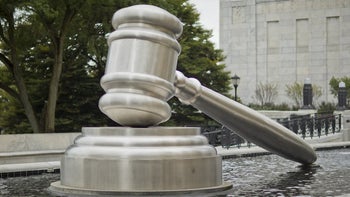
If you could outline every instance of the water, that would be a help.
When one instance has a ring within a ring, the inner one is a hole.
[[[350,196],[350,149],[340,149],[328,151],[317,151],[318,159],[314,165],[307,167],[301,166],[297,163],[287,160],[275,155],[270,155],[229,159],[223,160],[223,177],[225,181],[233,183],[233,189],[228,196],[296,196]],[[50,183],[59,180],[59,174],[44,174],[35,176],[0,179],[0,196],[5,197],[15,196],[28,197],[50,196],[46,189],[49,187]]]
[[[223,174],[224,180],[233,184],[233,190],[229,196],[318,196],[350,196],[350,149],[338,149],[340,150],[324,151],[317,152],[318,159],[312,166],[304,167],[294,162],[282,158],[275,155],[270,155],[245,158],[223,160]]]

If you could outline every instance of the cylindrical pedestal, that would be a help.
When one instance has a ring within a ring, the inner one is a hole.
[[[209,145],[206,138],[203,136],[199,135],[199,128],[176,127],[160,127],[140,128],[118,127],[97,127],[95,128],[83,128],[83,134],[76,139],[74,144],[68,148],[61,162],[61,181],[52,184],[50,190],[56,193],[71,195],[167,195],[191,194],[205,196],[214,192],[221,192],[232,188],[232,185],[222,183],[222,172],[221,157],[217,155],[215,148]]]

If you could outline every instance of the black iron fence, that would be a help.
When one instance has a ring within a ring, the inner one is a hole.
[[[330,134],[334,134],[340,132],[342,123],[341,120],[341,114],[334,115],[332,114],[311,114],[307,115],[299,116],[292,115],[288,118],[282,119],[277,119],[277,122],[284,126],[303,138],[311,138],[317,137],[326,136]],[[202,134],[208,138],[209,144],[216,146],[221,146],[225,148],[235,147],[239,148],[244,146],[251,147],[253,144],[246,140],[241,137],[234,132],[224,127],[215,125],[217,126],[212,126],[202,127]]]
[[[278,122],[295,133],[301,136],[305,139],[306,138],[310,138],[317,137],[326,136],[330,134],[334,134],[340,132],[342,123],[341,120],[341,114],[334,115],[332,114],[309,114],[311,115],[297,116],[292,116],[288,119],[278,119],[277,122]]]
[[[244,146],[251,147],[253,144],[241,137],[234,132],[230,130],[225,127],[216,126],[212,126],[210,127],[206,127],[202,128],[202,135],[206,136],[208,138],[209,144],[213,145],[214,146],[220,146],[220,145],[225,148],[235,147],[239,148]]]

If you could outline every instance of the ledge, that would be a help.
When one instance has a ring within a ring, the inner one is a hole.
[[[28,151],[12,152],[0,152],[0,160],[3,157],[11,157],[28,156],[45,155],[52,154],[62,154],[66,151],[64,150],[41,150],[39,151]]]

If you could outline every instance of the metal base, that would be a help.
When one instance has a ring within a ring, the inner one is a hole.
[[[178,190],[173,190],[151,191],[109,191],[85,190],[87,189],[69,187],[61,185],[60,181],[52,183],[48,190],[55,195],[62,196],[78,197],[89,196],[100,196],[104,197],[115,196],[123,197],[123,196],[127,197],[140,196],[163,196],[168,197],[189,196],[194,197],[198,196],[203,197],[216,196],[226,196],[232,188],[232,184],[228,183],[224,183],[221,185],[216,187],[198,188],[194,189]]]
[[[49,190],[55,193],[69,196],[84,195],[99,195],[103,196],[118,195],[165,195],[167,196],[185,194],[210,196],[210,193],[215,193],[225,191],[231,189],[232,185],[222,183],[222,170],[221,157],[217,155],[215,148],[209,145],[207,139],[200,135],[199,128],[179,127],[158,127],[140,128],[118,127],[99,127],[93,128],[89,128],[83,128],[83,134],[77,137],[74,144],[66,150],[61,162],[61,181],[52,184]]]

